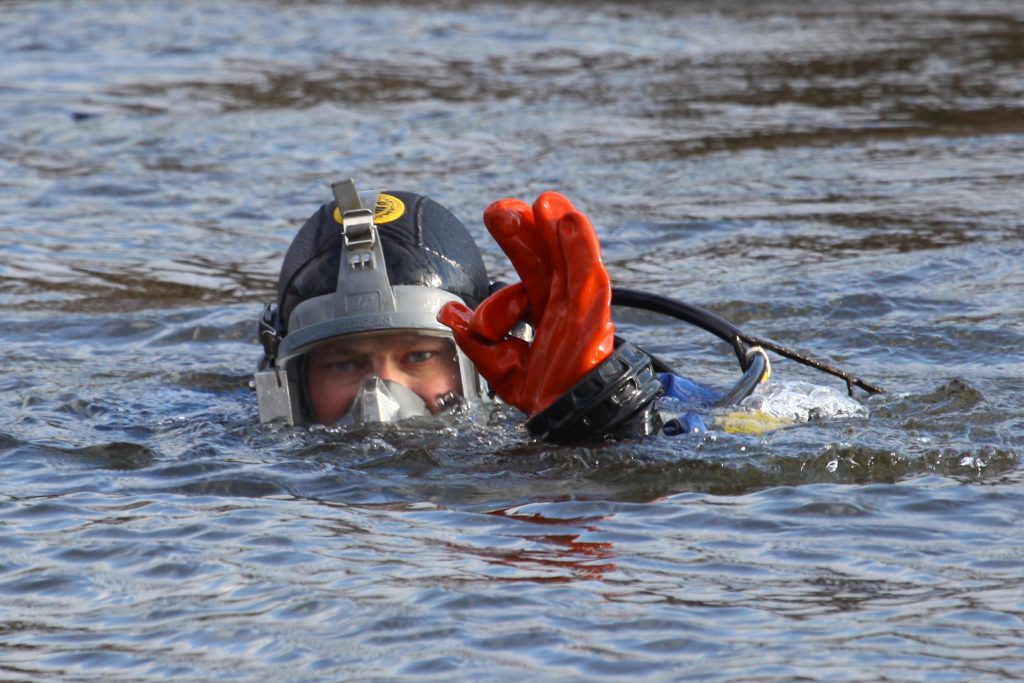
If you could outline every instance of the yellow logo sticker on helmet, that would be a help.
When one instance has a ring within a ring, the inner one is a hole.
[[[374,222],[377,224],[382,224],[394,221],[401,217],[405,212],[405,205],[400,199],[392,195],[382,193],[377,196],[374,215]],[[342,224],[342,217],[338,208],[336,207],[333,213],[333,217],[336,223]]]
[[[377,224],[387,223],[399,219],[405,212],[405,204],[398,198],[388,194],[381,193],[377,197],[376,202],[374,219]]]

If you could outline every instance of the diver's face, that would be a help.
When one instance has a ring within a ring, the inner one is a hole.
[[[338,339],[311,351],[307,365],[307,385],[309,398],[317,421],[326,425],[334,424],[348,412],[365,379],[371,376],[400,383],[423,399],[433,414],[440,411],[439,398],[451,392],[461,393],[460,373],[453,342],[444,338],[406,333],[391,333]]]

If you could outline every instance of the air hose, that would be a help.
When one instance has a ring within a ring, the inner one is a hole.
[[[883,389],[824,362],[802,354],[765,339],[746,334],[734,325],[720,316],[701,307],[662,296],[628,288],[613,287],[611,304],[639,309],[672,317],[694,325],[711,333],[730,344],[734,350],[744,373],[748,370],[751,358],[748,354],[749,348],[760,347],[794,361],[842,379],[846,382],[848,393],[852,398],[856,386],[871,394],[882,393]]]

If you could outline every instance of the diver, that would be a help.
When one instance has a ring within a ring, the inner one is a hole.
[[[404,191],[357,192],[351,180],[332,184],[334,197],[305,222],[287,251],[279,275],[277,304],[266,304],[258,324],[263,351],[255,381],[261,421],[329,426],[394,421],[461,410],[494,396],[526,413],[529,433],[552,442],[592,441],[707,430],[701,413],[737,404],[769,376],[767,349],[845,379],[851,397],[854,385],[873,393],[881,390],[830,366],[746,334],[715,314],[693,305],[629,289],[612,289],[592,224],[563,195],[544,192],[531,207],[515,199],[501,199],[485,209],[484,224],[510,260],[521,281],[510,285],[490,282],[478,247],[466,227],[446,208],[425,196]],[[706,330],[733,345],[743,374],[734,387],[722,393],[685,378],[663,361],[615,335],[611,304],[637,307],[672,316]],[[659,408],[667,399],[687,409],[664,414]]]

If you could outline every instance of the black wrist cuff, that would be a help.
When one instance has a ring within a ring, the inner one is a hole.
[[[661,419],[655,408],[655,401],[663,392],[663,387],[655,375],[650,356],[624,340],[608,358],[583,377],[580,381],[548,407],[528,420],[525,425],[531,434],[553,442],[596,441],[606,438],[635,438],[656,432],[661,427]]]

